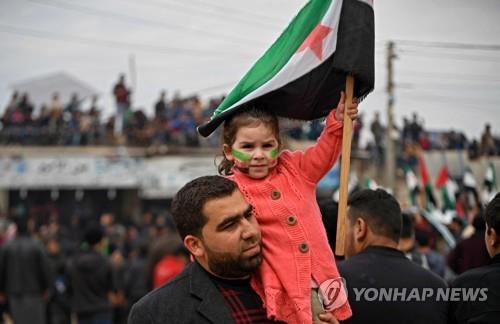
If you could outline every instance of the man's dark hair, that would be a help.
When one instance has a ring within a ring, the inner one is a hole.
[[[426,231],[420,230],[416,230],[415,233],[415,238],[417,242],[420,247],[426,247],[430,245],[430,233]]]
[[[402,214],[402,222],[401,233],[400,237],[403,238],[411,238],[415,236],[414,216],[411,214],[405,212],[403,213]]]
[[[220,176],[203,176],[189,182],[177,192],[172,202],[171,211],[175,225],[182,239],[189,235],[200,236],[202,228],[206,224],[207,219],[202,213],[203,208],[206,203],[211,200],[230,196],[237,188],[236,184],[230,180]]]
[[[20,235],[24,235],[28,234],[28,218],[22,215],[18,215],[14,217],[13,220],[16,225],[17,234]]]
[[[318,206],[319,206],[323,222],[327,235],[328,241],[332,251],[335,251],[336,246],[337,224],[338,204],[330,198],[326,198],[328,199],[323,199],[318,201]]]
[[[480,210],[473,219],[472,224],[476,232],[483,232],[483,234],[486,229],[486,226],[485,219],[483,215],[483,211]]]
[[[396,242],[399,242],[402,224],[401,208],[399,204],[393,196],[381,189],[374,190],[366,189],[353,193],[348,200],[349,209],[348,218],[352,221],[359,217],[365,221],[373,233],[389,238]]]
[[[484,216],[486,224],[487,224],[488,228],[493,228],[497,234],[500,233],[500,193],[497,193],[496,195],[490,202],[487,206],[485,210]]]
[[[92,224],[88,225],[85,231],[84,236],[84,241],[90,245],[90,246],[94,246],[100,242],[101,242],[104,237],[104,232],[100,225],[97,223],[90,223]]]

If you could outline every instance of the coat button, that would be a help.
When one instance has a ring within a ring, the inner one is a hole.
[[[304,243],[299,244],[299,248],[300,252],[305,253],[307,253],[309,250],[309,246],[306,242],[302,242]]]
[[[287,218],[287,224],[290,225],[295,225],[297,222],[297,220],[295,216],[293,215],[289,215]]]
[[[273,200],[277,200],[278,199],[281,197],[281,193],[277,190],[276,189],[271,192],[271,197]]]

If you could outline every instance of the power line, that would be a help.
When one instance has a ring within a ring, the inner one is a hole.
[[[473,50],[498,51],[500,51],[500,44],[484,44],[470,43],[448,42],[434,42],[428,41],[406,40],[400,39],[398,40],[392,40],[399,45],[405,45],[422,47],[443,48],[450,49]]]
[[[228,82],[221,84],[208,87],[204,88],[194,91],[191,92],[193,93],[200,93],[212,91],[221,89],[225,89],[230,86],[235,85],[237,81],[231,81],[233,82]]]
[[[189,3],[184,2],[176,4],[174,3],[167,3],[159,1],[151,0],[143,0],[138,3],[137,1],[133,0],[122,0],[138,5],[142,5],[159,8],[166,9],[180,13],[184,15],[199,17],[203,17],[204,19],[215,20],[219,22],[232,21],[239,23],[245,23],[250,24],[254,27],[259,27],[267,29],[272,28],[281,28],[284,26],[280,26],[273,23],[269,23],[261,21],[250,20],[244,17],[248,16],[240,16],[238,17],[217,12],[209,10],[205,10],[199,7],[194,7],[190,8],[185,6],[187,3],[189,6]]]
[[[457,73],[435,72],[419,71],[399,69],[397,70],[403,75],[409,74],[413,77],[420,78],[427,78],[448,80],[449,79],[455,79],[475,81],[483,81],[500,82],[500,79],[490,78],[493,76],[491,75],[466,74]]]
[[[280,19],[282,18],[277,17],[273,17],[265,15],[263,15],[253,12],[229,6],[224,6],[218,5],[213,2],[207,3],[203,1],[197,0],[198,5],[191,3],[193,2],[188,2],[184,0],[174,0],[174,2],[176,2],[184,4],[188,4],[192,6],[198,7],[199,5],[207,7],[213,10],[221,10],[224,12],[232,11],[233,12],[239,13],[245,16],[253,16],[257,18],[267,20],[272,22]]]
[[[398,96],[401,99],[413,98],[419,101],[429,101],[445,103],[449,104],[451,103],[455,104],[457,103],[470,106],[475,106],[480,109],[483,108],[487,110],[493,109],[497,110],[500,105],[500,102],[473,98],[466,98],[469,99],[474,99],[474,101],[468,101],[461,98],[440,95],[430,94],[428,92],[411,89],[401,89],[401,91],[412,91],[412,94],[406,94]],[[421,94],[415,94],[415,92],[419,92]],[[484,106],[490,106],[490,108]]]
[[[411,56],[415,56],[431,58],[448,59],[459,60],[472,61],[481,62],[500,63],[500,58],[496,56],[495,57],[489,56],[474,55],[460,54],[446,53],[448,54],[432,53],[428,53],[420,51],[398,49],[398,53]]]
[[[451,83],[453,84],[447,83],[427,83],[429,82],[423,83],[407,82],[401,81],[394,85],[398,89],[403,89],[408,90],[412,89],[419,90],[423,89],[424,90],[455,90],[458,88],[465,88],[468,90],[480,90],[489,91],[492,87],[497,93],[500,88],[499,84],[495,85],[490,83],[488,84],[477,84]]]
[[[9,34],[19,35],[44,39],[49,39],[58,41],[76,43],[90,45],[96,45],[114,48],[119,48],[129,50],[138,50],[150,52],[163,53],[174,55],[191,55],[195,56],[204,55],[225,56],[236,57],[243,57],[250,58],[250,56],[243,54],[227,53],[215,51],[204,50],[172,47],[158,46],[125,42],[121,42],[112,40],[107,40],[91,38],[66,34],[62,34],[19,27],[2,24],[0,24],[0,32],[11,33]]]
[[[245,39],[244,37],[232,35],[215,33],[206,29],[189,26],[182,26],[161,21],[156,21],[133,16],[121,14],[109,11],[83,6],[77,4],[63,3],[53,0],[26,0],[30,2],[62,9],[74,11],[79,13],[107,18],[112,18],[130,23],[152,26],[173,30],[178,30],[183,32],[187,31],[194,32],[224,39],[225,40],[230,39],[239,43],[248,44],[248,42],[252,42],[256,44],[264,44],[258,41],[250,39]]]

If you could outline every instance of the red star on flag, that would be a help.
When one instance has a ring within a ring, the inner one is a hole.
[[[304,41],[297,51],[297,53],[301,52],[307,48],[310,48],[318,59],[322,61],[323,41],[326,37],[332,30],[330,27],[324,25],[318,24],[314,29],[308,36]]]

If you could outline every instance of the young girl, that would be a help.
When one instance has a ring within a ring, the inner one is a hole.
[[[290,323],[311,323],[324,308],[341,320],[351,317],[351,310],[347,300],[321,218],[320,210],[316,202],[316,185],[335,163],[341,150],[342,134],[342,120],[345,97],[343,92],[338,107],[327,116],[325,128],[315,144],[303,151],[281,151],[282,144],[279,135],[279,126],[277,117],[267,112],[254,108],[240,112],[225,121],[223,131],[223,150],[224,158],[218,167],[220,173],[229,177],[236,182],[247,200],[254,207],[255,215],[261,228],[263,245],[263,263],[252,280],[252,286],[263,300],[269,318]],[[355,99],[347,108],[347,113],[352,120],[357,117],[357,103]]]

